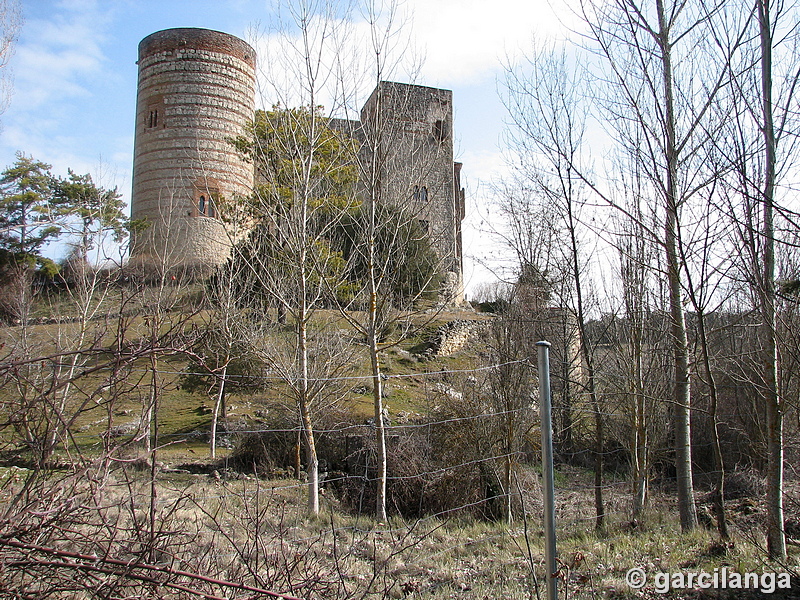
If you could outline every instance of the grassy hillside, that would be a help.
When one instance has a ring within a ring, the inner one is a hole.
[[[162,304],[154,307],[155,291],[125,298],[125,290],[94,304],[92,318],[81,320],[62,296],[26,323],[0,327],[0,354],[2,358],[0,504],[5,507],[0,534],[0,568],[9,597],[256,598],[266,590],[300,598],[544,598],[543,546],[537,417],[532,409],[510,455],[496,445],[508,420],[486,400],[488,337],[481,334],[447,357],[420,353],[437,328],[455,320],[485,320],[493,317],[469,311],[428,311],[408,316],[409,329],[396,329],[381,356],[389,415],[389,523],[374,520],[374,486],[371,384],[362,344],[345,321],[332,311],[321,311],[314,317],[351,339],[342,356],[348,361],[328,402],[316,406],[315,421],[323,467],[323,508],[318,518],[306,515],[304,472],[296,470],[297,419],[283,378],[262,371],[251,390],[229,392],[217,460],[208,459],[208,435],[217,387],[212,379],[188,392],[181,376],[208,363],[201,341],[211,315],[201,302],[200,289],[160,291]],[[604,482],[606,526],[595,532],[593,474],[577,457],[557,465],[556,489],[560,589],[571,598],[661,598],[655,578],[661,572],[788,572],[797,591],[797,546],[786,564],[763,562],[763,479],[749,470],[729,474],[727,510],[733,537],[725,542],[705,527],[685,536],[679,533],[672,482],[667,471],[654,471],[648,510],[636,521],[631,520],[631,484],[626,465],[613,462]],[[506,464],[514,468],[511,523],[502,519],[501,475]],[[753,593],[671,589],[667,598],[762,597]],[[272,327],[255,343],[279,345],[292,332],[289,325]],[[643,590],[633,590],[624,579],[632,567],[643,567],[650,581]],[[788,524],[800,517],[798,489],[787,488]],[[710,528],[713,524],[703,488],[696,500]],[[578,413],[574,427],[578,434],[592,425]],[[55,438],[52,455],[41,453],[41,444]],[[146,452],[147,422],[154,448]],[[768,597],[793,597],[780,590]]]

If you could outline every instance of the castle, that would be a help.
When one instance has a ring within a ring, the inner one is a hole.
[[[244,41],[226,33],[198,28],[175,28],[154,33],[141,40],[138,50],[138,81],[131,218],[149,222],[148,227],[134,237],[131,252],[132,264],[204,271],[224,262],[230,253],[230,238],[217,211],[216,198],[249,195],[254,188],[254,168],[234,148],[228,140],[245,133],[255,114],[256,52]],[[461,164],[453,161],[452,91],[402,83],[381,82],[361,109],[360,120],[330,119],[330,126],[357,138],[380,128],[380,147],[392,150],[382,164],[381,184],[396,197],[404,196],[441,260],[446,282],[445,295],[454,303],[463,299],[461,222],[464,217],[464,193],[460,181]]]

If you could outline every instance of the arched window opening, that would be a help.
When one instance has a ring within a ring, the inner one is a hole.
[[[209,185],[208,181],[201,181],[196,184],[194,195],[194,215],[212,218],[217,218],[218,212],[217,207],[217,203],[221,198],[218,186]]]
[[[445,124],[443,120],[436,120],[433,125],[433,137],[440,143],[446,142],[447,134],[447,130]]]

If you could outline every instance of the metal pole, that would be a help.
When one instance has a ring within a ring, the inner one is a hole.
[[[546,341],[540,341],[536,343],[538,354],[538,365],[542,450],[542,466],[544,513],[545,557],[546,579],[546,593],[547,600],[557,600],[557,579],[554,492],[551,399],[549,363],[549,349],[551,344]]]

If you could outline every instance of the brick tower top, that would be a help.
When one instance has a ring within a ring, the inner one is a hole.
[[[183,47],[199,50],[224,54],[238,58],[254,69],[256,57],[255,51],[248,43],[232,35],[222,32],[213,30],[193,28],[173,28],[156,32],[145,37],[140,43],[138,49],[139,60],[156,53],[174,51]]]

